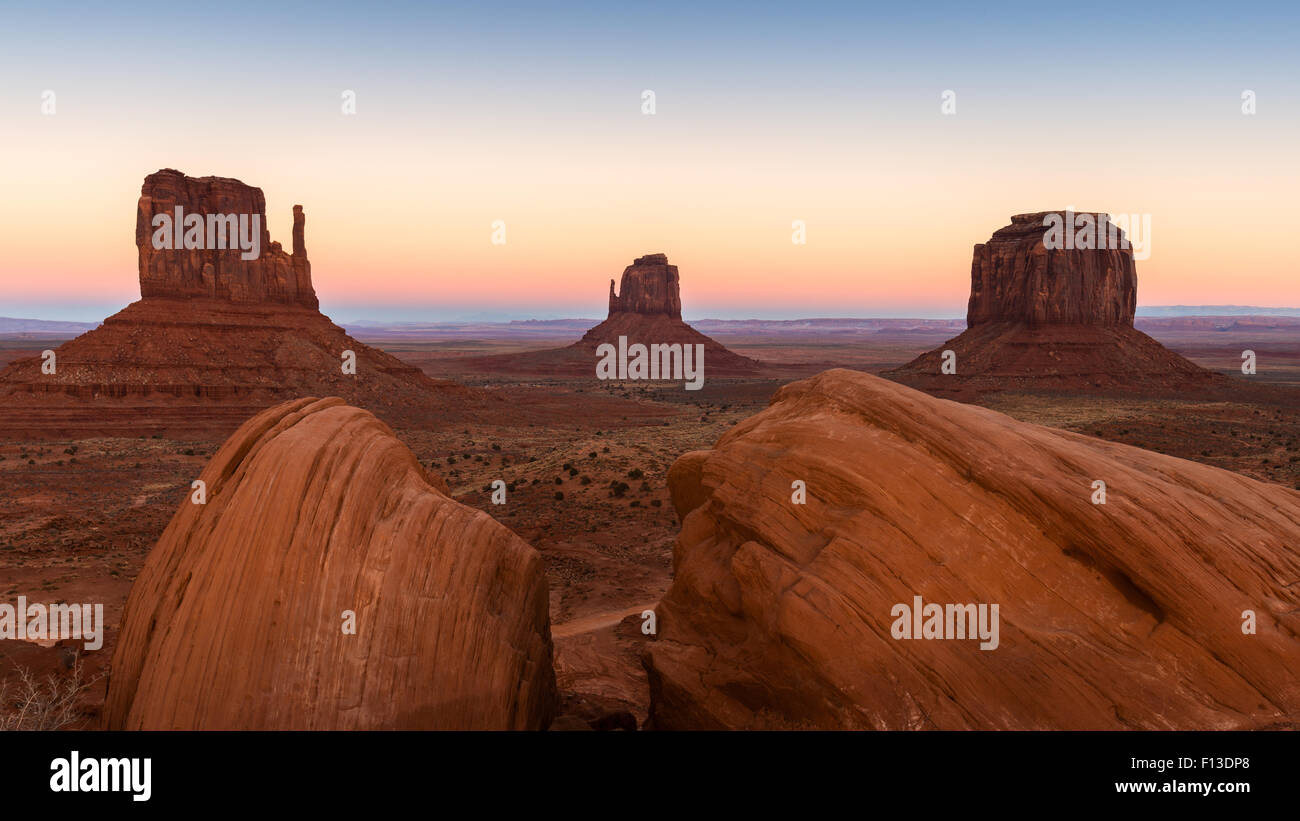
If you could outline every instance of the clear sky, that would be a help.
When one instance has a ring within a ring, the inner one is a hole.
[[[609,281],[638,255],[663,251],[681,269],[684,312],[689,317],[963,316],[972,248],[1016,213],[1065,207],[1152,215],[1151,257],[1138,263],[1140,304],[1300,305],[1296,246],[1300,181],[1300,10],[1287,4],[1008,4],[1003,13],[984,3],[578,4],[395,4],[173,3],[12,3],[0,5],[0,315],[95,320],[139,297],[133,229],[142,178],[160,168],[238,178],[265,191],[272,237],[288,245],[292,204],[304,205],[314,280],[324,310],[338,320],[603,316]],[[356,91],[356,115],[341,113],[342,91]],[[805,221],[807,244],[791,243],[792,221]],[[642,90],[654,90],[656,114],[642,114]],[[956,93],[956,115],[941,113],[943,91]],[[506,244],[490,242],[495,219],[506,223]],[[1256,114],[1242,114],[1242,91],[1255,92]],[[45,90],[55,91],[55,114],[41,113]]]

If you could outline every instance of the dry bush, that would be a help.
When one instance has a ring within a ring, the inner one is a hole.
[[[82,697],[102,676],[85,679],[82,659],[78,656],[69,670],[61,675],[49,674],[42,681],[25,668],[18,668],[18,685],[11,694],[9,681],[0,686],[0,730],[44,730],[77,729],[84,718],[84,712],[80,705]]]

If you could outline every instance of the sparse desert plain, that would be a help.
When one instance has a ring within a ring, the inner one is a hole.
[[[370,328],[353,334],[437,379],[451,379],[501,398],[504,410],[475,419],[447,420],[432,412],[423,425],[396,429],[422,464],[444,476],[453,499],[490,515],[541,552],[549,589],[556,676],[561,703],[557,726],[587,725],[605,728],[642,726],[648,715],[649,693],[640,656],[649,637],[642,633],[642,611],[654,608],[671,583],[673,543],[680,527],[666,484],[668,469],[681,454],[711,447],[730,427],[762,410],[781,384],[832,366],[875,373],[901,364],[955,336],[953,327],[872,328],[875,323],[843,321],[835,334],[752,323],[729,332],[725,323],[696,323],[740,355],[780,363],[778,375],[708,380],[698,393],[670,383],[636,386],[601,383],[593,378],[484,373],[459,366],[468,357],[553,348],[576,341],[583,331],[565,327],[550,334],[521,334],[503,326],[445,329]],[[169,415],[153,420],[145,408],[137,420],[139,435],[31,438],[11,426],[0,443],[0,572],[7,601],[22,593],[35,600],[104,601],[109,628],[102,649],[82,654],[85,678],[94,682],[81,698],[81,726],[96,726],[104,697],[104,672],[116,648],[118,621],[132,583],[196,478],[232,430],[185,438],[166,433]],[[1276,386],[1279,392],[1244,401],[1000,392],[983,395],[978,403],[1015,418],[1219,467],[1286,488],[1300,489],[1300,416],[1294,396],[1300,377],[1300,328],[1286,319],[1232,318],[1137,322],[1173,351],[1239,382],[1241,350],[1256,349],[1262,365],[1250,384]],[[1,647],[0,674],[14,689],[19,669],[62,678],[70,671],[74,641],[57,648],[10,641]],[[33,355],[60,342],[12,335],[0,342],[7,360]],[[507,505],[491,504],[489,487],[498,478],[509,484]]]

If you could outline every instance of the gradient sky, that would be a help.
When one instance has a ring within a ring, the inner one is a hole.
[[[686,317],[964,316],[972,247],[1020,212],[1059,208],[1152,214],[1152,257],[1138,263],[1140,304],[1300,305],[1296,243],[1300,189],[1300,15],[1295,4],[1014,4],[1003,14],[975,4],[641,4],[621,11],[608,4],[376,4],[359,11],[329,3],[75,4],[48,2],[0,6],[0,315],[96,320],[138,298],[133,221],[142,178],[161,167],[236,178],[265,190],[272,238],[288,244],[292,204],[305,206],[308,248],[321,307],[336,320],[604,316],[608,283],[637,255],[662,251],[680,268]],[[357,115],[340,113],[342,90],[356,90]],[[957,92],[957,115],[939,113],[944,89]],[[491,223],[506,221],[507,245],[491,245]],[[641,90],[656,92],[657,114],[641,114]],[[1257,94],[1257,115],[1241,114],[1242,90]],[[41,92],[56,91],[57,114],[41,114]],[[795,219],[807,222],[808,244],[789,241]]]

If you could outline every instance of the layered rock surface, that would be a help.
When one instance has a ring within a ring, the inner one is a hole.
[[[1047,247],[1045,219],[1054,214],[1063,223],[1073,217],[1064,211],[1014,215],[1011,223],[974,248],[966,331],[886,375],[936,394],[962,396],[973,390],[1040,389],[1071,391],[1100,389],[1124,392],[1169,393],[1228,389],[1228,380],[1181,357],[1134,328],[1137,280],[1132,248],[1114,246],[1125,235],[1116,228],[1112,233],[1106,213],[1086,214],[1107,237],[1106,248]],[[942,373],[945,350],[955,355],[955,373]]]
[[[1300,726],[1300,552],[1300,493],[1204,465],[1014,420],[991,411],[935,398],[866,374],[836,369],[780,389],[767,409],[726,433],[712,450],[683,455],[668,476],[682,528],[674,550],[674,582],[659,608],[659,635],[646,652],[654,725],[660,728],[1084,729],[1216,729]],[[997,603],[1000,611],[998,649],[981,651],[978,640],[893,639],[894,605],[925,603]],[[806,481],[807,504],[792,504],[792,481]],[[1257,614],[1257,635],[1241,631],[1246,609]],[[1107,484],[1106,504],[1092,503],[1098,479]]]
[[[200,477],[207,485],[206,505],[184,500],[134,583],[123,616],[104,713],[110,729],[541,729],[551,721],[556,701],[545,575],[537,552],[486,514],[450,500],[440,477],[427,473],[389,428],[369,413],[334,399],[306,398],[267,409],[244,424],[222,447]],[[345,610],[355,613],[355,635],[343,631]]]
[[[267,226],[265,200],[262,190],[234,179],[210,176],[194,178],[170,168],[146,176],[138,204],[135,238],[138,251],[141,296],[146,299],[154,297],[182,298],[197,297],[258,304],[275,303],[300,305],[312,309],[318,308],[305,247],[305,217],[301,205],[294,205],[292,254],[285,252],[280,243],[271,241]],[[178,207],[184,216],[199,215],[206,234],[209,217],[249,217],[256,216],[258,256],[245,260],[225,224],[220,223],[226,248],[155,248],[155,216],[164,214],[175,226]]]
[[[1069,215],[1062,211],[1014,215],[1011,224],[996,231],[986,243],[975,245],[971,269],[971,289],[967,318],[968,328],[991,322],[1022,322],[1030,325],[1065,324],[1132,327],[1136,306],[1137,276],[1132,249],[1112,247],[1087,249],[1047,247],[1045,219],[1054,214],[1064,222]],[[1110,217],[1103,213],[1082,214],[1106,232]],[[1127,239],[1117,228],[1116,239]]]
[[[296,205],[292,256],[264,235],[260,258],[242,261],[239,250],[155,250],[151,239],[152,215],[180,206],[184,214],[238,214],[243,209],[265,216],[262,191],[227,178],[191,178],[169,169],[147,176],[138,205],[136,236],[142,297],[92,330],[55,349],[55,373],[44,373],[39,356],[16,360],[0,374],[0,434],[78,436],[96,433],[115,435],[145,429],[182,435],[230,431],[255,411],[282,400],[312,394],[336,394],[396,422],[413,421],[433,409],[450,416],[479,414],[485,396],[455,383],[430,379],[420,370],[354,339],[319,312],[306,257],[303,210]],[[344,372],[347,350],[355,355],[355,373]]]

